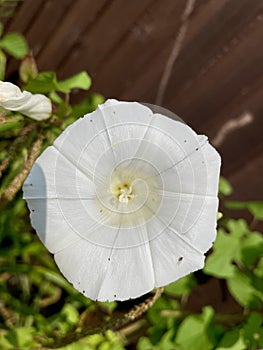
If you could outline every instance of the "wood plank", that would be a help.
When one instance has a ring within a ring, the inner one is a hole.
[[[165,0],[165,7],[163,2],[156,1],[143,16],[139,18],[133,28],[117,47],[104,62],[96,76],[93,87],[96,90],[100,90],[105,96],[118,96],[127,86],[127,84],[131,84],[134,78],[142,71],[149,60],[154,58],[163,47],[166,41],[172,37],[179,26],[181,14],[184,8],[185,2],[181,1]]]
[[[38,16],[37,21],[34,21],[30,27],[25,34],[27,40],[36,58],[41,50],[47,42],[56,31],[60,24],[61,19],[65,16],[65,14],[69,9],[71,4],[73,4],[74,0],[65,0],[61,1],[55,0],[48,0],[50,1],[45,1]]]
[[[19,7],[22,3],[21,0],[13,0],[9,1],[6,1],[0,4],[0,20],[4,27],[5,28],[7,28],[12,19],[12,18]]]
[[[170,53],[177,33],[175,32],[173,36],[167,43],[165,47],[157,55],[147,62],[147,64],[142,71],[140,75],[134,77],[133,81],[121,94],[122,98],[130,100],[139,100],[154,103],[161,76]],[[195,7],[188,29],[179,58],[184,63],[188,57],[188,53],[191,46],[196,42],[197,42],[201,32],[205,31],[208,26],[212,26],[214,21],[217,17],[228,0],[216,1],[218,0],[209,0],[211,1],[196,2],[200,6]],[[176,67],[178,63],[178,59],[175,65]],[[191,70],[192,65],[188,66]],[[177,83],[177,77],[175,77],[176,81]],[[183,66],[179,69],[182,70]]]
[[[206,122],[202,126],[202,131],[208,134],[211,139],[215,139],[219,129],[219,127],[231,120],[235,119],[247,113],[258,113],[262,105],[263,87],[263,75],[256,79],[248,85],[243,84],[238,92],[235,97],[222,106],[212,118],[207,118]],[[261,118],[263,124],[263,119]]]
[[[8,31],[17,31],[21,33],[25,33],[25,32],[41,12],[42,6],[44,2],[44,0],[24,0],[18,11],[15,16],[10,23],[10,25],[5,29]]]
[[[39,56],[38,61],[39,66],[42,70],[51,69],[56,70],[61,62],[69,53],[76,43],[82,40],[88,27],[95,21],[99,12],[105,4],[107,0],[75,0],[72,6],[63,19],[58,28],[57,28],[47,44],[43,49]]]
[[[88,31],[86,31],[82,41],[77,44],[74,49],[66,59],[64,63],[60,65],[60,71],[63,71],[67,76],[76,73],[76,68],[90,71],[95,77],[97,68],[102,65],[107,55],[109,56],[114,47],[119,45],[122,38],[132,26],[139,15],[147,9],[153,0],[135,0],[128,2],[127,1],[123,7],[123,0],[118,0],[114,1],[111,1],[106,11],[97,19],[96,24]]]
[[[180,91],[178,91],[174,97],[170,97],[170,101],[169,105],[171,109],[173,105],[179,107],[186,117],[186,119],[195,114],[195,125],[197,126],[205,120],[209,116],[217,112],[221,107],[235,96],[244,85],[250,85],[257,77],[263,73],[263,67],[262,63],[263,55],[263,49],[260,44],[263,36],[263,27],[261,21],[254,21],[250,28],[246,28],[244,32],[236,39],[236,43],[231,50],[227,49],[226,53],[219,56],[207,67],[191,80],[191,84],[182,86]]]
[[[262,100],[263,92],[263,84],[260,89],[251,90],[250,94],[244,98],[244,102],[239,105],[236,105],[231,111],[233,116],[235,112],[235,118],[247,112],[252,114],[253,121],[243,128],[238,128],[227,136],[222,144],[220,145],[219,150],[223,158],[223,170],[225,175],[229,176],[238,169],[243,167],[251,158],[256,157],[259,153],[263,151],[263,140],[262,138],[263,122],[262,116],[263,112]],[[218,126],[218,130],[224,124],[220,120],[220,114],[213,119],[214,124]],[[207,130],[203,131],[209,133],[209,129],[207,126]],[[228,114],[229,119],[230,114]]]
[[[257,154],[256,157],[248,159],[243,165],[241,169],[238,169],[233,173],[228,176],[229,180],[234,187],[234,192],[232,198],[236,200],[241,200],[245,201],[256,200],[262,201],[263,195],[262,177],[263,171],[263,152]]]

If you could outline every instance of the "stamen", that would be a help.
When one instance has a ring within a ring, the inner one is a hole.
[[[129,201],[130,200],[134,198],[134,194],[132,194],[132,187],[130,186],[131,187],[123,186],[125,187],[120,189],[121,194],[118,197],[119,201],[122,203],[128,203]]]

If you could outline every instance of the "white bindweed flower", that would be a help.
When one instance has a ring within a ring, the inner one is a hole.
[[[18,86],[11,83],[7,82],[0,81],[0,106],[8,110],[13,111],[17,111],[31,118],[39,121],[47,119],[51,116],[52,110],[52,106],[51,102],[45,95],[39,94],[31,94],[30,92],[26,91],[21,92]]]
[[[204,254],[211,246],[216,236],[216,229],[218,202],[217,194],[220,164],[220,157],[214,148],[209,144],[206,136],[196,134],[191,128],[181,121],[168,118],[139,103],[109,100],[94,112],[87,115],[70,126],[55,140],[54,145],[46,149],[36,162],[23,186],[24,194],[31,212],[32,223],[42,241],[55,256],[56,263],[64,275],[80,292],[94,300],[124,300],[141,296],[154,288],[166,285],[204,266]]]

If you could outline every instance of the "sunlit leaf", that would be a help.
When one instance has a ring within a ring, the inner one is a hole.
[[[227,201],[225,204],[227,208],[232,209],[245,209],[249,210],[254,217],[259,220],[263,220],[263,202],[259,201],[244,202],[234,201]]]
[[[73,121],[74,120],[78,118],[81,117],[97,108],[98,105],[103,103],[104,101],[104,97],[98,94],[91,94],[91,95],[81,101],[79,104],[75,105],[72,106],[72,110],[71,115],[73,117]]]
[[[194,275],[188,275],[172,283],[165,287],[165,292],[171,295],[178,296],[184,296],[190,294],[190,293],[192,289],[196,284],[196,282],[193,276]]]
[[[247,347],[242,334],[239,329],[235,329],[235,330],[227,332],[222,339],[219,344],[217,348],[216,346],[216,350],[245,350],[248,348]]]
[[[58,89],[58,84],[57,80],[56,75],[53,71],[46,71],[37,75],[34,79],[30,80],[26,86],[24,86],[24,90],[28,91],[32,93],[43,93],[41,94],[49,93]]]
[[[221,175],[219,183],[219,194],[222,194],[226,196],[231,195],[233,191],[231,184],[223,177]]]
[[[0,121],[0,133],[2,133],[16,129],[20,128],[23,126],[24,118],[22,117],[16,116],[18,117],[14,117],[8,118],[4,121]]]
[[[69,304],[65,304],[60,313],[62,317],[64,317],[65,320],[67,324],[71,326],[76,324],[78,322],[79,318],[79,314],[75,307],[73,305]]]
[[[246,266],[250,266],[255,263],[258,259],[263,253],[263,237],[261,233],[257,232],[249,232],[241,241],[241,257],[242,261]]]
[[[83,71],[65,80],[59,82],[58,85],[58,90],[65,93],[69,93],[71,90],[76,88],[81,89],[87,90],[90,88],[91,84],[91,79],[87,73],[88,72]]]
[[[6,56],[2,50],[0,50],[0,80],[4,80],[5,79],[6,63]]]
[[[203,270],[206,274],[214,276],[220,278],[227,278],[233,276],[237,268],[233,265],[234,260],[238,258],[240,250],[240,243],[241,245],[240,238],[242,237],[242,233],[235,235],[226,234],[223,230],[219,230],[218,233],[217,238],[214,244],[213,249],[213,254],[209,255],[206,261],[205,266]]]
[[[263,318],[261,314],[254,312],[252,312],[249,317],[247,322],[243,329],[244,331],[244,336],[245,340],[249,342],[249,348],[251,349],[255,349],[262,348],[263,344]]]
[[[0,48],[4,49],[7,53],[16,58],[19,59],[23,58],[29,51],[27,43],[22,35],[18,33],[7,33],[0,41]]]
[[[244,307],[251,307],[258,308],[262,307],[263,303],[263,281],[255,276],[248,274],[243,273],[237,270],[233,276],[227,280],[227,284],[230,292],[235,299]]]
[[[197,350],[204,350],[204,349],[208,350],[214,348],[214,343],[211,337],[211,333],[208,333],[208,329],[213,319],[214,315],[213,309],[210,307],[205,307],[202,315],[196,315],[198,316],[191,315],[185,318],[181,324],[176,335],[175,343],[180,346],[179,349],[184,350],[194,349]]]
[[[33,336],[35,332],[34,328],[30,327],[20,327],[22,328],[17,328],[9,332],[9,333],[6,337],[11,344],[16,348],[21,349],[28,349],[32,348],[37,345],[35,341]]]

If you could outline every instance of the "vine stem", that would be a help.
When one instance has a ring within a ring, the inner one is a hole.
[[[129,311],[123,315],[115,319],[106,322],[102,325],[97,327],[88,327],[78,330],[78,328],[74,330],[63,338],[58,339],[54,341],[54,343],[49,345],[49,349],[48,347],[42,348],[46,350],[59,348],[67,345],[73,342],[75,342],[89,335],[100,333],[104,333],[108,330],[115,331],[123,327],[129,323],[133,322],[141,316],[159,299],[163,292],[164,288],[161,287],[154,290],[154,294],[141,303],[135,306]]]
[[[17,192],[18,192],[27,176],[33,165],[36,159],[40,153],[42,144],[43,144],[43,136],[40,136],[35,142],[30,150],[28,155],[25,160],[24,168],[23,169],[13,180],[10,184],[3,192],[0,198],[0,209],[3,209],[7,204],[9,202],[14,198]]]
[[[172,71],[174,64],[180,53],[183,43],[189,24],[190,17],[193,12],[196,0],[187,0],[184,11],[181,17],[181,23],[173,45],[172,49],[165,66],[160,82],[158,89],[155,103],[158,105],[162,105],[164,97],[170,77],[171,77]]]

